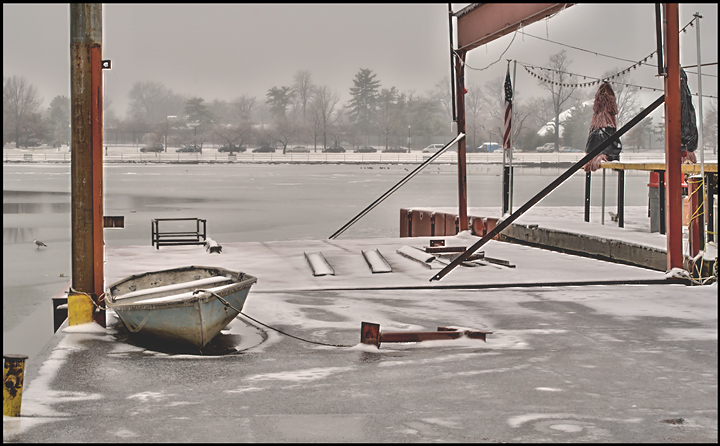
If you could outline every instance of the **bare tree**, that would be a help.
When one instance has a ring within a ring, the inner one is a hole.
[[[51,102],[45,114],[45,119],[48,141],[54,147],[58,147],[62,144],[68,144],[71,136],[70,125],[70,99],[65,96],[56,96]]]
[[[159,82],[136,82],[128,94],[130,101],[129,111],[134,120],[149,124],[155,124],[164,122],[169,115],[180,115],[185,105],[185,99],[181,96],[176,94]]]
[[[327,135],[329,126],[337,119],[336,107],[339,101],[339,97],[337,93],[333,91],[327,86],[322,86],[315,89],[311,105],[311,109],[314,116],[314,121],[322,131],[323,137],[323,148],[327,148]]]
[[[343,113],[343,110],[338,110],[337,118],[334,125],[330,128],[329,132],[334,146],[341,146],[342,140],[347,140],[350,133],[350,123],[347,114]]]
[[[484,128],[481,124],[481,115],[482,113],[484,100],[482,90],[479,86],[474,85],[469,88],[468,92],[465,97],[466,113],[466,124],[468,128],[468,134],[473,136],[473,146],[479,145],[476,139],[478,130]],[[484,134],[481,131],[481,140]]]
[[[250,121],[243,121],[233,124],[217,124],[214,128],[214,133],[221,141],[224,145],[230,147],[230,152],[232,155],[234,147],[241,148],[254,136],[255,133]]]
[[[299,70],[294,76],[294,82],[292,86],[292,91],[294,92],[295,108],[301,112],[302,122],[304,125],[307,120],[307,111],[312,95],[314,87],[311,80],[311,73],[306,70]]]
[[[231,101],[228,121],[235,123],[245,121],[250,121],[252,118],[252,113],[256,103],[256,97],[246,95],[242,95]]]
[[[22,141],[21,138],[25,139],[24,143],[27,148],[27,140],[40,118],[38,110],[42,101],[35,87],[27,81],[24,77],[14,76],[4,79],[3,98],[3,124],[4,134],[7,134],[6,128],[12,131],[12,139],[16,142],[16,146],[20,147]]]
[[[552,107],[554,114],[553,120],[554,132],[554,141],[555,151],[558,151],[559,145],[560,123],[560,115],[563,110],[563,105],[573,97],[576,87],[564,85],[576,82],[576,77],[568,73],[567,69],[571,62],[568,58],[565,50],[562,51],[551,56],[546,71],[547,79],[551,82],[540,81],[540,85],[551,93]]]
[[[112,97],[107,96],[103,96],[103,121],[105,129],[114,129],[119,128],[121,124],[121,120],[116,114],[114,108],[112,107],[113,103]]]
[[[717,99],[709,100],[709,106],[703,110],[704,114],[703,127],[703,146],[710,145],[713,149],[713,154],[717,154],[718,134],[718,124],[717,103]]]
[[[382,89],[378,98],[378,115],[377,122],[379,129],[385,140],[385,149],[387,149],[390,135],[395,131],[400,119],[404,101],[404,96],[399,93],[395,86],[388,89]]]
[[[271,137],[282,145],[283,150],[283,154],[286,153],[287,146],[291,140],[297,136],[299,128],[291,117],[283,117],[276,120],[275,128],[271,132]]]
[[[482,110],[484,125],[485,130],[498,137],[497,141],[501,141],[501,135],[503,134],[504,116],[505,105],[504,104],[504,75],[486,82],[483,88],[482,102],[480,106]]]
[[[430,95],[432,99],[440,103],[442,110],[445,112],[444,116],[447,120],[447,122],[451,122],[453,114],[452,105],[452,92],[449,77],[446,76],[436,84],[434,89]]]

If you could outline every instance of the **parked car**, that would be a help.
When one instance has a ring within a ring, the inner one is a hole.
[[[335,147],[330,147],[325,149],[324,148],[322,152],[325,153],[344,153],[347,151],[342,147],[337,146]]]
[[[466,153],[488,153],[489,151],[487,147],[483,145],[482,146],[474,147],[470,146],[466,147]]]
[[[501,149],[499,143],[488,142],[484,142],[479,148],[482,149],[478,151],[482,152],[492,153]]]
[[[554,143],[547,143],[542,146],[536,148],[536,151],[539,152],[550,152],[554,151]]]
[[[262,146],[262,147],[254,149],[253,152],[254,153],[274,153],[275,151],[275,149],[269,146]]]
[[[231,152],[229,153],[238,152],[245,152],[246,148],[245,147],[237,146],[233,144],[228,144],[223,146],[218,149],[218,152]]]
[[[159,143],[151,146],[147,146],[140,148],[140,152],[163,152],[164,148],[163,144]]]
[[[408,153],[409,151],[404,148],[400,147],[392,147],[385,149],[381,152],[386,153]]]
[[[444,145],[442,144],[430,144],[430,145],[423,149],[421,153],[434,153],[444,147]]]
[[[582,150],[571,148],[573,147],[565,146],[564,146],[559,149],[559,152],[564,153],[581,153],[582,151]]]
[[[175,151],[178,152],[185,152],[196,153],[200,153],[203,151],[202,150],[201,146],[197,145],[189,144],[185,144],[187,145],[184,145],[180,148]]]
[[[311,150],[303,146],[296,146],[291,148],[288,148],[284,151],[287,153],[309,153],[310,151]]]
[[[373,148],[375,147],[366,146],[353,151],[356,153],[373,153],[377,152],[377,149]]]

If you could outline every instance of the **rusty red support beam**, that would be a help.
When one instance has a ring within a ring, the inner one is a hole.
[[[468,229],[467,200],[466,149],[466,139],[464,138],[458,142],[458,188],[459,208],[458,212],[459,218],[459,224],[458,233]],[[466,127],[465,116],[465,94],[464,63],[466,54],[463,50],[456,54],[456,66],[454,83],[456,83],[457,124],[457,135],[465,134]]]
[[[683,175],[681,171],[681,121],[680,86],[679,33],[679,21],[678,4],[667,4],[663,5],[665,49],[665,60],[667,64],[666,76],[664,81],[665,95],[665,133],[666,137],[665,150],[666,166],[665,179],[666,183],[667,269],[683,268],[682,237],[682,189]]]
[[[486,336],[493,332],[471,330],[459,331],[454,328],[442,327],[438,327],[437,331],[421,332],[416,331],[400,332],[381,332],[379,324],[362,322],[361,329],[361,343],[375,345],[379,348],[381,342],[420,342],[430,340],[438,340],[455,339],[466,336],[472,339],[480,339],[486,342]]]
[[[467,51],[490,42],[514,31],[520,26],[525,26],[550,16],[574,4],[570,3],[483,3],[479,4],[471,4],[454,14],[457,18],[458,38],[458,50]]]

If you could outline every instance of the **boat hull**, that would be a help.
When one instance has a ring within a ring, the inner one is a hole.
[[[178,343],[189,344],[202,348],[236,317],[242,309],[251,287],[258,279],[249,275],[220,268],[192,266],[145,273],[129,277],[111,285],[106,294],[107,307],[115,312],[130,332],[136,335],[152,337]]]

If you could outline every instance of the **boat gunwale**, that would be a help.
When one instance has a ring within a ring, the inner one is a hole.
[[[108,308],[115,310],[154,309],[155,308],[164,309],[176,307],[185,307],[194,305],[195,302],[202,301],[209,302],[217,297],[210,293],[202,293],[177,301],[145,303],[145,304],[131,301],[140,298],[145,300],[151,297],[147,295],[128,298],[129,302],[125,303],[122,297],[118,298],[109,292],[112,288],[131,281],[140,279],[154,274],[178,272],[184,270],[191,271],[194,269],[216,270],[220,275],[228,276],[228,280],[235,281],[231,285],[214,293],[222,297],[224,297],[250,287],[257,282],[257,278],[246,273],[234,271],[220,267],[212,267],[192,265],[188,266],[147,272],[135,274],[115,282],[108,286],[105,300]],[[194,291],[192,285],[186,289],[178,289],[176,294],[183,292]],[[194,288],[197,289],[206,289],[204,288]]]
[[[126,303],[121,301],[113,300],[108,300],[107,304],[110,309],[119,311],[141,309],[153,309],[157,308],[161,309],[179,307],[187,307],[192,306],[197,302],[209,302],[217,298],[214,294],[224,297],[238,292],[253,285],[258,280],[254,278],[235,283],[217,292],[213,291],[212,294],[201,288],[196,289],[205,291],[181,300],[162,302],[139,303],[130,301]],[[146,300],[148,296],[138,296]],[[193,290],[190,288],[187,290],[182,290],[185,292]]]

